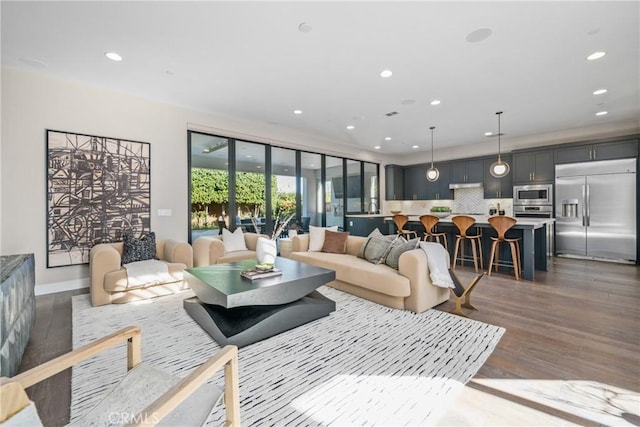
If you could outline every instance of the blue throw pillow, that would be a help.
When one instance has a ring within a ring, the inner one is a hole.
[[[123,254],[121,260],[121,264],[127,264],[133,262],[156,259],[156,241],[154,232],[151,232],[145,235],[142,235],[139,239],[134,237],[131,233],[124,234],[123,239]]]

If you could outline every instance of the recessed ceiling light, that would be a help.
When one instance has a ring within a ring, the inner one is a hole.
[[[297,109],[292,112],[297,115],[301,115],[303,113],[302,110]]]
[[[252,155],[246,155],[246,158],[252,158]]]
[[[412,148],[415,149],[419,148],[419,146],[417,145],[413,145]]]
[[[387,70],[383,70],[380,74],[381,77],[386,78],[390,77],[393,74],[391,70],[385,69]]]
[[[485,131],[484,136],[492,136],[493,134],[493,132],[486,132]]]
[[[29,57],[20,57],[19,60],[20,61],[25,64],[35,68],[42,69],[46,68],[47,66],[45,63],[37,59]]]
[[[286,168],[285,167],[284,171],[287,172],[290,170]]]
[[[298,29],[299,31],[304,33],[308,33],[312,31],[312,26],[305,22],[304,22],[300,24],[299,23]]]
[[[434,100],[429,104],[436,106],[434,105],[438,105],[442,102],[439,100]]]
[[[347,128],[345,129],[352,130],[355,128],[353,125],[349,125],[345,127]]]
[[[599,116],[603,116],[608,114],[608,111],[601,111],[599,112],[598,112],[594,115]]]
[[[122,61],[123,58],[117,53],[115,52],[106,52],[105,55],[108,58],[114,61]]]
[[[472,43],[483,41],[490,37],[492,33],[492,30],[488,28],[483,28],[473,31],[466,36],[466,41]]]
[[[393,139],[390,137],[385,137],[384,140],[386,141],[390,141]]]
[[[586,59],[592,61],[590,60],[595,60],[604,57],[606,54],[606,52],[602,51],[598,51],[589,55]]]
[[[375,146],[374,149],[376,150],[378,150],[382,147],[378,146]]]
[[[594,90],[593,95],[599,95],[603,94],[607,92],[607,89],[599,89],[595,91]]]

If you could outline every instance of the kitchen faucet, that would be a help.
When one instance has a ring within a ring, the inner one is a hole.
[[[368,204],[367,209],[368,214],[375,214],[377,210],[377,205],[375,201],[373,200]]]

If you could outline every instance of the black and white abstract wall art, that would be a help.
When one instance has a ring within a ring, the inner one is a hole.
[[[136,236],[150,231],[150,143],[56,131],[46,130],[47,146],[47,267],[55,267],[89,263],[89,251],[94,244],[121,241],[124,233],[130,231]]]

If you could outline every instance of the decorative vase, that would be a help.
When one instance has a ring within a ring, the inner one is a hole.
[[[276,241],[262,237],[257,238],[256,251],[256,257],[259,263],[274,263],[277,255],[277,250]]]

